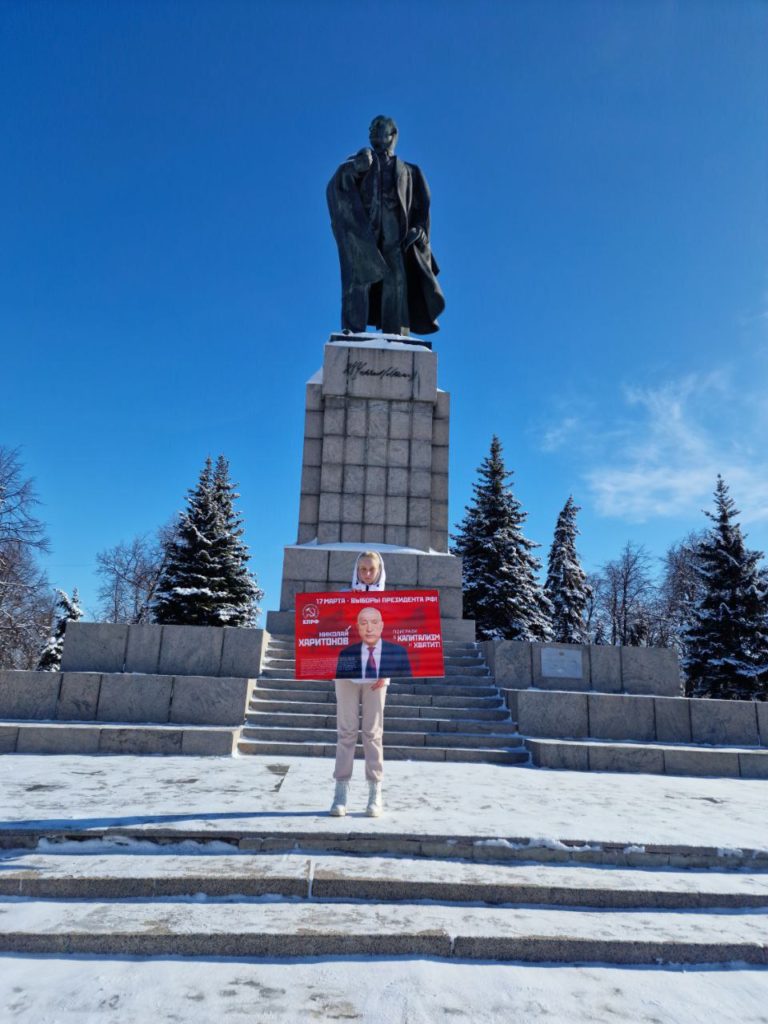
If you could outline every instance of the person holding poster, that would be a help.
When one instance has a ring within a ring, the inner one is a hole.
[[[391,657],[384,659],[382,638],[383,620],[377,608],[363,609],[359,613],[357,626],[361,643],[351,645],[340,652],[335,683],[337,710],[337,740],[334,776],[336,784],[330,815],[345,816],[358,733],[362,731],[366,778],[369,785],[369,797],[366,812],[367,816],[379,816],[382,811],[381,783],[383,772],[383,724],[386,690],[390,678],[380,677]],[[381,591],[385,590],[386,574],[380,553],[367,551],[357,557],[352,578],[352,591]],[[402,665],[402,655],[408,660],[407,651],[399,645],[387,645],[399,648],[403,652],[397,663]],[[362,730],[359,718],[362,704]]]

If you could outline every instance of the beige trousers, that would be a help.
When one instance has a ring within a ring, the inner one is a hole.
[[[368,781],[381,781],[383,773],[383,728],[386,685],[373,691],[371,682],[361,684],[350,680],[336,679],[335,686],[337,709],[337,740],[334,779],[347,782],[352,776],[355,748],[361,727],[360,718],[360,706],[362,702],[362,741],[365,758],[365,774]]]

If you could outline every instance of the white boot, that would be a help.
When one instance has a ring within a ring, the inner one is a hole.
[[[347,812],[347,806],[349,790],[350,785],[349,781],[337,781],[332,805],[329,813],[333,816],[345,816]]]
[[[381,815],[383,808],[381,782],[369,781],[369,795],[368,804],[366,810],[366,815],[372,817],[377,817]]]

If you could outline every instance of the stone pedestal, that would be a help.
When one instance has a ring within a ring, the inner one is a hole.
[[[323,367],[306,385],[306,413],[297,544],[286,548],[279,613],[269,612],[266,626],[270,632],[291,632],[295,593],[349,588],[355,556],[364,548],[380,551],[385,560],[388,588],[439,588],[443,619],[452,621],[451,634],[474,640],[474,623],[461,624],[461,560],[448,554],[448,484],[449,394],[437,388],[437,357],[430,349],[402,338],[390,340],[385,336],[333,335],[325,346]]]

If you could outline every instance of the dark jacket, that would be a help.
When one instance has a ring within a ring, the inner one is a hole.
[[[396,676],[401,677],[412,677],[412,670],[407,649],[402,645],[382,640],[381,662],[379,668],[379,678]],[[339,654],[335,677],[343,679],[362,679],[361,663],[362,641],[344,648]]]
[[[429,334],[438,330],[437,319],[444,309],[445,301],[436,277],[440,271],[430,249],[430,195],[427,183],[419,167],[394,157],[403,242],[411,227],[421,228],[426,238],[426,245],[412,244],[404,255],[407,280],[410,327],[416,334]],[[355,186],[344,188],[343,175],[351,160],[338,168],[327,188],[327,198],[333,231],[338,246],[343,289],[348,285],[372,285],[382,280],[387,268],[378,247],[366,208],[366,202],[376,190],[377,161]],[[367,323],[377,324],[381,313],[376,307],[376,291],[371,294],[372,306]]]

